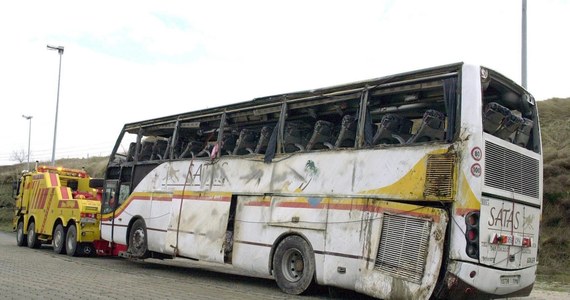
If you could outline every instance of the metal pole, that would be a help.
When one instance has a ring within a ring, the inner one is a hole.
[[[57,131],[58,115],[59,97],[60,89],[60,85],[61,65],[62,55],[64,51],[64,47],[60,46],[56,47],[47,45],[49,46],[46,47],[50,50],[57,50],[60,56],[59,64],[58,83],[57,94],[56,109],[55,118],[54,133],[53,144],[51,161],[51,165],[54,166],[55,164],[55,157],[56,141]]]
[[[527,2],[526,0],[522,0],[522,40],[521,38],[522,44],[522,50],[521,57],[522,61],[521,63],[522,85],[526,90],[527,86]]]
[[[29,127],[28,144],[27,161],[27,171],[30,171],[30,153],[31,135],[31,120],[33,116],[27,116],[23,115],[21,116],[29,121]]]

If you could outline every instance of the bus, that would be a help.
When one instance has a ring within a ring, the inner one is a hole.
[[[471,298],[500,298],[530,295],[535,280],[542,201],[542,152],[537,106],[532,95],[513,81],[490,68],[460,62],[329,87],[257,98],[242,102],[126,124],[121,131],[106,168],[101,229],[103,239],[126,249],[124,255],[135,258],[188,259],[221,264],[247,276],[272,277],[284,293],[301,295],[319,285],[348,290],[382,299]]]

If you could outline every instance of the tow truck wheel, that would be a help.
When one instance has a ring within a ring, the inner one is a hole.
[[[53,244],[53,249],[56,254],[65,254],[66,252],[65,245],[66,233],[64,228],[62,224],[58,224],[55,229],[52,242]]]
[[[76,225],[72,224],[68,228],[65,241],[65,250],[68,256],[77,256],[79,251],[78,252],[77,233]]]
[[[29,248],[39,248],[41,245],[40,241],[38,239],[37,232],[36,234],[35,228],[35,224],[33,221],[29,224],[27,238],[27,243]]]
[[[84,244],[82,250],[83,255],[88,256],[95,256],[96,252],[95,247],[91,244]]]
[[[24,225],[23,221],[19,221],[17,225],[17,245],[21,247],[27,245],[27,237],[24,231]]]
[[[137,219],[133,224],[129,234],[128,247],[128,251],[131,255],[131,256],[135,258],[139,258],[143,259],[148,257],[147,238],[147,232],[145,222],[141,219]]]

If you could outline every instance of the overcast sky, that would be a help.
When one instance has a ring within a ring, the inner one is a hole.
[[[433,1],[201,1],[24,1],[3,1],[0,5],[0,72],[1,126],[0,165],[13,165],[12,152],[27,152],[29,122],[21,115],[31,115],[31,160],[50,161],[52,151],[57,93],[59,54],[46,49],[46,45],[63,46],[56,158],[74,158],[109,155],[123,124],[136,121],[253,99],[257,97],[323,87],[460,61],[485,65],[521,82],[521,0]],[[569,97],[570,43],[570,1],[528,0],[528,88],[538,101],[555,97]]]

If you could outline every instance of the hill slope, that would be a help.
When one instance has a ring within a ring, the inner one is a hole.
[[[538,102],[539,115],[542,133],[544,160],[544,196],[543,217],[541,223],[541,230],[539,260],[539,269],[540,273],[559,274],[565,274],[560,281],[570,275],[570,237],[567,229],[570,224],[570,98],[555,98]]]

